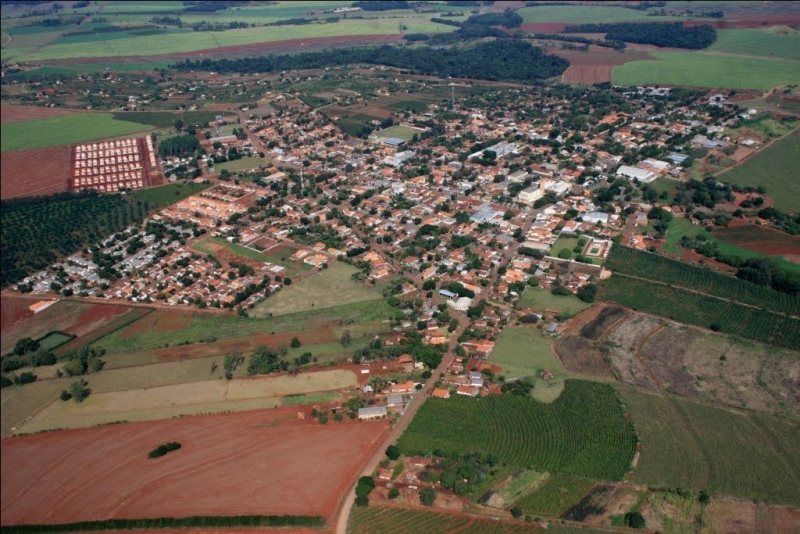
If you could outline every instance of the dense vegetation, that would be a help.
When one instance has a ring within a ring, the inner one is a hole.
[[[675,285],[702,292],[721,298],[730,299],[754,306],[763,307],[771,311],[787,313],[800,316],[800,300],[796,296],[776,291],[763,284],[757,285],[746,280],[729,276],[650,253],[620,246],[614,246],[605,264],[612,271]]]
[[[181,518],[125,519],[113,519],[65,524],[29,525],[3,526],[3,532],[14,533],[73,532],[88,531],[121,530],[158,529],[172,529],[193,527],[198,528],[253,527],[294,527],[317,528],[325,526],[325,519],[318,516],[299,516],[286,515],[282,516],[196,516]]]
[[[4,200],[0,203],[2,216],[1,262],[0,285],[5,286],[19,281],[34,272],[45,268],[59,259],[143,220],[148,210],[147,203],[119,195],[101,195],[95,192],[88,191],[77,193],[61,193],[49,196]],[[65,232],[63,228],[70,228],[71,232]]]
[[[740,304],[659,283],[634,278],[618,273],[601,283],[599,294],[601,300],[610,301],[639,310],[679,321],[781,347],[795,349],[800,346],[800,320]]]
[[[187,134],[181,135],[165,139],[159,142],[158,154],[162,156],[184,156],[191,155],[200,148],[200,144],[195,135]]]
[[[181,444],[177,442],[166,442],[168,443],[159,446],[152,450],[148,454],[148,458],[158,458],[167,454],[172,451],[177,450],[181,448]]]
[[[427,400],[398,442],[398,446],[407,454],[449,456],[474,452],[482,455],[493,454],[504,464],[572,474],[606,480],[620,480],[630,467],[636,444],[636,437],[632,427],[624,418],[622,410],[612,388],[606,384],[569,380],[562,395],[552,404],[540,403],[528,397],[513,395],[493,395],[479,400],[456,395],[447,400],[432,398]]]
[[[429,48],[404,49],[386,45],[378,48],[340,49],[320,52],[252,58],[212,60],[208,59],[195,61],[187,60],[177,63],[172,67],[180,71],[204,70],[222,73],[265,73],[296,69],[324,68],[329,66],[362,63],[386,65],[443,77],[452,76],[467,76],[473,78],[490,80],[533,81],[560,75],[568,68],[569,62],[559,57],[546,55],[539,49],[523,41],[506,39],[479,44],[470,48],[454,50],[438,50],[433,54]]]
[[[649,44],[661,47],[667,47],[691,49],[702,49],[711,45],[716,39],[716,32],[712,26],[708,25],[689,27],[684,26],[681,22],[669,23],[662,23],[625,23],[587,24],[568,26],[563,30],[567,33],[605,33],[608,40],[615,41],[623,41],[640,44]]]

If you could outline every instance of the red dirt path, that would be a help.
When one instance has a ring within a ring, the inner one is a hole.
[[[46,148],[8,152],[3,153],[0,165],[2,176],[0,183],[0,198],[5,199],[38,195],[45,195],[67,191],[70,163],[70,148],[66,146],[59,146]]]
[[[4,124],[12,122],[19,122],[28,120],[45,118],[73,114],[83,112],[81,110],[62,108],[51,108],[34,106],[14,105],[0,105],[0,123]]]
[[[3,525],[30,523],[48,524],[121,518],[185,517],[195,515],[321,515],[329,518],[336,510],[344,485],[354,477],[362,463],[385,436],[389,428],[386,422],[364,423],[349,422],[324,425],[295,418],[296,407],[135,423],[39,434],[3,440],[0,445],[2,471],[0,508]],[[166,441],[178,441],[183,447],[159,459],[147,459],[147,452]]]

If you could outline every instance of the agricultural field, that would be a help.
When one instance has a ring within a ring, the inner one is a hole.
[[[574,380],[570,380],[559,398],[547,405],[528,398],[510,395],[497,395],[476,399],[456,395],[447,400],[428,398],[397,444],[407,454],[431,454],[435,450],[451,451],[465,454],[472,452],[496,454],[504,464],[607,480],[620,480],[629,469],[634,452],[636,439],[633,429],[624,418],[613,389],[605,384]]]
[[[713,234],[717,241],[768,255],[800,255],[800,236],[793,235],[766,227],[752,224],[729,224],[728,227],[716,229]]]
[[[606,268],[615,272],[652,280],[701,292],[717,297],[767,309],[774,312],[785,313],[796,316],[800,315],[800,300],[789,294],[776,291],[767,286],[761,286],[729,276],[650,253],[622,246],[614,246],[606,263]]]
[[[531,327],[506,327],[501,333],[487,362],[502,367],[504,375],[509,378],[531,377],[534,381],[533,398],[540,402],[552,402],[560,395],[565,386],[565,380],[574,376],[563,370],[557,360],[552,347],[552,339],[543,335],[539,330]],[[546,380],[542,380],[539,373],[544,369],[549,369],[553,374],[553,378]]]
[[[388,432],[388,424],[344,422],[325,425],[296,418],[296,408],[291,407],[230,414],[180,418],[151,422],[121,424],[4,439],[0,445],[2,462],[3,526],[23,523],[52,524],[120,518],[142,518],[282,514],[331,517],[338,505],[341,491]],[[148,459],[148,451],[167,441],[179,442],[183,447],[159,459]]]
[[[612,83],[626,86],[663,85],[739,89],[760,89],[767,90],[783,85],[800,83],[800,70],[796,61],[792,60],[720,55],[715,53],[689,52],[649,52],[659,61],[634,61],[615,67],[612,73]]]
[[[157,349],[164,347],[175,359],[181,354],[191,354],[192,349],[199,347],[218,354],[260,344],[275,346],[282,343],[288,347],[291,337],[297,336],[305,344],[339,341],[342,331],[349,330],[354,339],[381,333],[381,321],[394,316],[394,310],[383,302],[369,301],[261,319],[224,314],[193,312],[188,323],[178,330],[157,328],[140,330],[134,322],[129,328],[114,332],[94,343],[97,348],[104,348],[111,354]]]
[[[187,125],[197,124],[202,125],[214,121],[217,115],[226,114],[214,111],[180,111],[178,112],[117,112],[113,113],[113,119],[144,124],[159,128],[172,128],[175,124],[175,120],[180,119]]]
[[[742,164],[726,172],[717,178],[721,181],[742,186],[764,186],[773,198],[775,207],[788,213],[796,213],[800,208],[800,184],[797,180],[796,165],[796,156],[800,151],[800,132],[794,132],[750,158]],[[800,82],[799,75],[795,83]]]
[[[367,507],[354,507],[349,518],[347,530],[348,534],[371,534],[379,532],[383,534],[441,534],[452,532],[471,534],[534,534],[542,532],[541,527],[537,525],[527,524],[516,521],[500,521],[478,516],[471,517],[463,514],[455,514],[444,512],[371,505]],[[552,532],[562,532],[557,528]]]
[[[378,290],[352,279],[352,275],[358,270],[342,262],[336,262],[327,269],[322,269],[317,273],[289,286],[284,287],[276,294],[271,296],[254,308],[249,314],[255,317],[276,316],[301,312],[313,309],[321,309],[361,302],[378,300],[383,297]]]
[[[150,374],[169,371],[168,364],[155,364],[144,369],[138,368],[119,369],[108,371],[112,376],[106,378],[103,371],[95,376],[87,377],[94,392],[82,403],[64,402],[54,396],[52,403],[19,428],[17,434],[35,433],[46,430],[90,427],[120,421],[144,421],[199,414],[242,411],[280,406],[284,396],[295,396],[348,388],[357,385],[356,375],[350,370],[336,370],[302,373],[295,377],[285,375],[222,380],[210,373],[208,364],[204,369],[196,362],[191,366],[200,376],[205,371],[201,382],[185,382],[162,386],[155,386],[141,379]],[[111,384],[127,381],[133,383],[125,374],[134,372],[143,387],[99,392],[94,388],[109,389]],[[62,389],[67,389],[74,379],[60,379]]]
[[[1,152],[74,144],[107,138],[128,136],[153,129],[149,126],[127,121],[116,120],[111,113],[97,113],[73,114],[40,119],[33,119],[22,122],[3,123],[0,127],[0,134],[2,138],[0,145]]]
[[[36,106],[14,105],[0,105],[0,121],[2,124],[14,122],[22,122],[30,120],[77,114],[83,112],[80,110],[61,108],[49,108]]]
[[[600,284],[599,298],[638,310],[706,328],[713,327],[722,332],[776,346],[791,349],[800,346],[800,320],[782,315],[661,284],[629,277],[618,273]]]
[[[760,56],[800,60],[800,33],[796,30],[790,33],[782,34],[766,29],[734,29],[730,30],[718,30],[716,41],[707,50],[752,56]]]
[[[682,325],[644,314],[634,314],[615,327],[608,337],[607,358],[619,380],[630,385],[665,391],[692,399],[740,409],[753,410],[795,418],[800,411],[800,401],[793,393],[796,388],[795,377],[800,375],[800,363],[795,352],[788,349],[782,350]]]
[[[594,483],[586,478],[564,473],[557,473],[549,476],[542,486],[519,498],[514,504],[522,509],[528,514],[539,514],[553,516],[559,516],[565,512],[574,504],[579,501],[589,490]]]
[[[161,208],[176,203],[205,189],[211,185],[210,182],[202,183],[195,183],[191,182],[183,183],[177,183],[137,190],[131,193],[134,198],[145,203],[150,210]]]
[[[3,155],[0,165],[3,179],[0,183],[0,199],[18,198],[27,196],[48,195],[67,191],[70,167],[70,146],[59,146],[46,148],[10,152]]]
[[[780,504],[800,505],[800,427],[797,423],[757,413],[740,413],[659,395],[642,393],[627,387],[619,389],[626,409],[630,414],[640,436],[642,447],[639,463],[630,478],[632,482],[658,487],[672,487],[697,491],[705,489],[715,494],[722,494]]]
[[[519,299],[519,303],[522,308],[530,308],[536,311],[553,311],[561,314],[574,315],[585,309],[589,308],[593,305],[583,301],[572,295],[554,295],[551,291],[537,287],[532,288],[526,288]]]
[[[562,23],[581,24],[589,20],[598,23],[629,22],[634,21],[646,21],[650,22],[675,20],[675,17],[658,17],[650,16],[647,11],[636,10],[615,6],[594,6],[543,5],[534,7],[525,7],[516,11],[524,19],[523,29],[528,29],[525,24],[540,23]]]

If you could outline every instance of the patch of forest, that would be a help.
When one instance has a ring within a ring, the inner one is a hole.
[[[682,22],[664,23],[625,23],[587,24],[568,26],[564,29],[564,33],[605,33],[608,41],[622,41],[639,44],[648,44],[660,47],[667,47],[691,49],[702,49],[711,45],[716,39],[716,32],[712,26],[706,25],[691,27],[685,27]]]
[[[569,62],[562,58],[546,54],[540,49],[520,40],[504,39],[479,44],[470,48],[433,50],[427,47],[408,49],[386,45],[375,48],[338,49],[319,52],[237,59],[203,60],[184,60],[170,67],[180,71],[211,71],[221,73],[262,73],[301,69],[316,69],[330,66],[363,63],[397,67],[429,75],[463,77],[495,81],[507,81],[530,82],[561,75],[569,66]]]

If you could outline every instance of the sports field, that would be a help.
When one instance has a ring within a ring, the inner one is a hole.
[[[795,32],[787,35],[783,35],[766,29],[734,29],[730,30],[718,30],[717,39],[707,50],[754,56],[759,56],[800,60],[800,32]]]
[[[640,460],[630,481],[657,487],[672,487],[698,491],[704,489],[712,492],[797,506],[800,502],[800,426],[793,422],[758,413],[740,413],[653,394],[641,393],[623,386],[619,392],[641,438],[642,448]]]
[[[528,287],[521,295],[519,302],[522,307],[528,307],[538,311],[546,311],[550,310],[573,315],[593,305],[582,301],[575,296],[567,295],[554,295],[550,290],[537,287]]]
[[[647,85],[651,84],[739,89],[761,89],[766,90],[782,85],[800,83],[800,63],[792,60],[720,55],[712,53],[660,52],[650,52],[659,61],[636,61],[614,67],[612,74],[612,83],[627,86]]]
[[[40,148],[44,147],[78,143],[112,137],[126,136],[130,134],[151,130],[151,126],[126,121],[114,120],[112,113],[85,113],[73,115],[67,115],[21,122],[8,123],[0,125],[0,150],[5,151]]]
[[[419,131],[415,129],[404,126],[393,126],[375,133],[374,136],[381,138],[397,138],[409,141],[412,139],[415,134],[419,135]]]
[[[800,180],[798,180],[798,163],[797,156],[800,152],[800,130],[795,132],[775,143],[746,161],[741,165],[726,172],[718,177],[721,181],[742,186],[765,186],[768,194],[774,199],[775,207],[780,210],[790,213],[800,212]],[[800,63],[797,70],[800,72]]]
[[[263,317],[269,314],[275,316],[319,309],[329,308],[346,304],[378,300],[382,298],[379,291],[351,278],[356,269],[348,265],[337,262],[330,267],[289,286],[285,286],[276,294],[271,296],[255,307],[250,314],[254,317]]]

